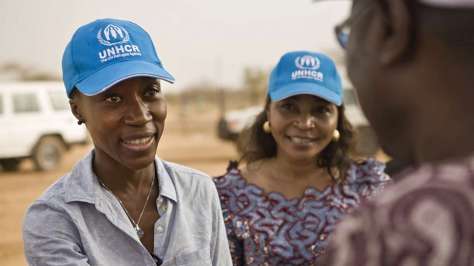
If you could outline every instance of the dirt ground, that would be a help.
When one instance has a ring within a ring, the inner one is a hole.
[[[158,149],[158,155],[163,159],[187,165],[203,171],[213,176],[224,173],[228,160],[236,158],[237,154],[232,144],[218,140],[216,136],[215,126],[218,115],[216,111],[207,111],[204,106],[186,113],[193,115],[186,115],[171,107],[168,111],[168,117],[165,132]],[[75,162],[91,149],[91,145],[74,148],[67,153],[61,166],[58,170],[47,172],[35,172],[30,161],[23,162],[19,171],[11,173],[0,172],[0,227],[2,236],[0,238],[0,264],[4,266],[11,266],[26,265],[23,253],[23,246],[21,236],[21,228],[23,216],[26,209],[41,193],[59,177],[71,169]]]
[[[171,104],[168,108],[168,116],[164,135],[160,141],[158,149],[158,156],[166,160],[175,162],[190,166],[205,172],[212,176],[216,176],[224,173],[229,160],[237,159],[237,152],[232,143],[222,141],[217,138],[216,125],[219,116],[218,111],[207,104],[195,104],[184,109]],[[89,146],[75,147],[67,153],[60,168],[54,171],[46,172],[34,172],[31,162],[27,161],[22,163],[18,172],[9,173],[0,171],[0,228],[2,236],[0,236],[0,266],[10,266],[27,265],[23,253],[23,246],[21,236],[21,225],[26,208],[49,186],[59,177],[70,170],[75,163],[93,147]]]

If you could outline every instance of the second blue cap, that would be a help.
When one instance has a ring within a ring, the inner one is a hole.
[[[305,51],[295,51],[287,53],[282,56],[270,75],[268,93],[272,101],[278,101],[295,95],[304,94],[314,95],[339,106],[342,104],[343,94],[340,76],[332,59],[321,53]]]

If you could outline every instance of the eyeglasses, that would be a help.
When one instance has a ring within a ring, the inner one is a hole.
[[[348,48],[347,47],[347,44],[349,39],[351,22],[351,17],[349,17],[342,22],[335,26],[334,30],[336,37],[336,38],[340,46],[344,49]]]
[[[334,29],[334,32],[336,36],[336,38],[340,46],[344,49],[348,48],[347,47],[348,42],[351,30],[351,27],[354,20],[354,18],[359,18],[366,14],[370,9],[371,6],[369,4],[365,4],[365,5],[360,7],[354,12],[352,12],[350,16],[342,22],[336,25]]]

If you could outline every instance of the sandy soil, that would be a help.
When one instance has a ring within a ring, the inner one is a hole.
[[[59,177],[71,169],[75,162],[91,149],[91,145],[74,148],[67,154],[60,168],[54,171],[46,172],[33,172],[31,162],[25,161],[21,166],[19,171],[11,173],[0,172],[0,227],[1,231],[0,244],[0,265],[7,266],[27,265],[23,255],[23,246],[21,236],[21,226],[24,213],[27,207],[50,185]],[[184,164],[203,171],[213,176],[224,173],[228,160],[235,159],[237,155],[232,144],[218,140],[216,136],[215,125],[217,118],[217,113],[203,110],[194,110],[197,115],[179,116],[169,115],[164,136],[160,142],[158,154],[163,159]],[[173,110],[169,108],[169,114],[180,114]]]

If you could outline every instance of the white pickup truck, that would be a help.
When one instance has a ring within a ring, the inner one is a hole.
[[[0,165],[3,170],[11,171],[17,168],[22,159],[31,158],[37,170],[50,170],[56,168],[60,163],[64,153],[74,144],[87,144],[89,139],[86,127],[77,125],[76,120],[71,113],[63,84],[59,82],[9,82],[0,84]]]
[[[379,147],[375,134],[360,108],[358,100],[354,89],[350,88],[346,88],[344,91],[344,98],[345,112],[346,116],[357,132],[356,140],[357,140],[356,150],[358,154],[366,156],[373,156],[378,151]],[[263,107],[261,106],[254,106],[243,109],[230,111],[218,120],[217,130],[218,136],[221,139],[235,142],[238,146],[238,138],[241,132],[252,124],[258,114],[262,111]],[[237,146],[238,150],[241,147]]]

